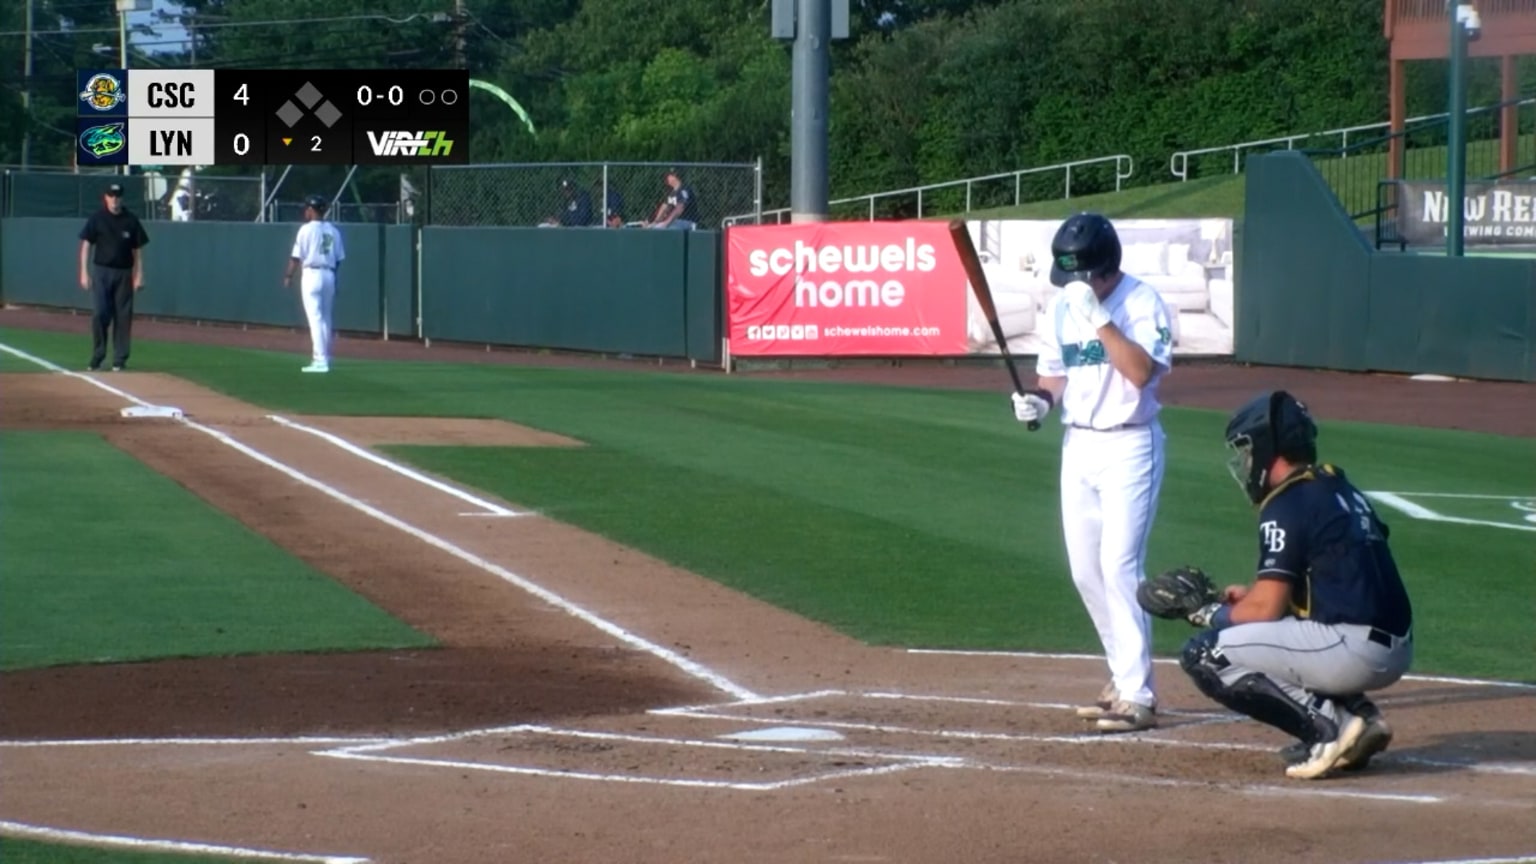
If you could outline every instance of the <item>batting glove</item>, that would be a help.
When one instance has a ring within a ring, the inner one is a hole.
[[[1075,315],[1088,323],[1096,331],[1111,322],[1111,317],[1087,282],[1073,281],[1063,288],[1063,299]]]
[[[1041,390],[1024,393],[1012,393],[1015,417],[1020,422],[1032,422],[1040,420],[1052,409],[1053,400],[1049,392]]]

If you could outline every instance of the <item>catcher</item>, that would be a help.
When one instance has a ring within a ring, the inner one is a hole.
[[[1223,706],[1288,733],[1299,741],[1281,751],[1289,778],[1320,779],[1340,770],[1358,770],[1390,744],[1392,731],[1365,693],[1391,686],[1412,664],[1412,606],[1387,543],[1388,528],[1338,467],[1316,463],[1316,427],[1305,406],[1285,391],[1274,391],[1248,402],[1233,415],[1224,435],[1232,456],[1228,467],[1259,511],[1259,564],[1252,586],[1233,585],[1220,592],[1199,568],[1180,567],[1142,582],[1137,600],[1152,616],[1185,620],[1203,630],[1183,647],[1180,664],[1201,692]]]

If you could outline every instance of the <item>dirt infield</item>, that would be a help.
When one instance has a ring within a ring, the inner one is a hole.
[[[1279,734],[1217,711],[1173,669],[1159,667],[1167,714],[1162,729],[1130,738],[1088,735],[1065,707],[1092,697],[1103,682],[1100,660],[913,652],[871,647],[637,552],[497,499],[412,472],[393,471],[307,429],[318,429],[357,445],[419,441],[427,432],[510,446],[581,446],[451,420],[280,417],[167,376],[133,372],[93,377],[149,402],[182,408],[191,422],[121,417],[126,401],[77,375],[0,375],[0,428],[89,428],[246,525],[444,644],[440,650],[189,660],[51,669],[0,675],[0,820],[79,831],[391,862],[615,861],[969,861],[1417,861],[1536,853],[1535,689],[1415,679],[1391,688],[1380,701],[1399,732],[1392,749],[1365,772],[1311,784],[1285,780],[1274,752]]]

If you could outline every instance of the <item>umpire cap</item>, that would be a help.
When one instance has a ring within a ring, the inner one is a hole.
[[[323,213],[328,208],[329,203],[323,196],[317,195],[309,195],[305,201],[305,206],[312,208],[318,213]]]
[[[1052,265],[1050,280],[1056,287],[1062,287],[1074,281],[1087,281],[1091,275],[1106,275],[1118,269],[1121,262],[1122,247],[1117,232],[1107,218],[1098,213],[1082,212],[1069,217],[1059,228],[1052,242]]]

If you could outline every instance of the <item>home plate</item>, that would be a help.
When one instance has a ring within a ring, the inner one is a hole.
[[[790,726],[782,726],[756,729],[716,736],[718,739],[740,741],[794,741],[798,742],[819,741],[833,741],[844,740],[845,736],[832,730]]]
[[[122,409],[121,414],[126,417],[162,417],[176,419],[180,419],[184,416],[181,409],[170,406],[131,406]]]

